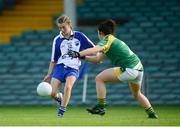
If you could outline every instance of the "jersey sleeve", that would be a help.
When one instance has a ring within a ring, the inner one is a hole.
[[[110,35],[108,36],[103,40],[98,43],[98,45],[103,47],[103,51],[102,52],[106,53],[110,48],[113,42],[116,38],[114,36]]]
[[[103,40],[99,42],[98,41],[97,45],[102,46],[106,45],[106,42]]]
[[[59,47],[60,47],[59,43],[57,43],[57,38],[55,38],[53,42],[52,49],[51,62],[57,62],[60,56],[61,56],[61,52]]]
[[[83,49],[91,48],[95,46],[91,40],[84,34],[83,33],[79,33],[80,37],[81,46],[80,47],[80,51],[85,50]]]
[[[100,43],[99,41],[97,45],[101,46],[102,48],[103,46],[103,50],[100,52],[105,53],[105,51],[107,48],[107,41],[101,40]]]

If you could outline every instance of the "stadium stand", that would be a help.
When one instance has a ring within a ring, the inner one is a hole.
[[[97,19],[95,18],[104,19],[108,18],[121,19],[128,19],[127,23],[117,28],[117,36],[128,44],[140,57],[145,68],[145,74],[143,90],[153,104],[166,104],[170,105],[180,104],[180,97],[179,99],[180,89],[179,85],[180,81],[180,71],[179,67],[180,59],[180,25],[179,21],[180,15],[180,2],[177,0],[168,1],[160,0],[143,1],[133,0],[113,0],[113,2],[109,2],[108,0],[82,0],[77,7],[78,16],[82,19]],[[50,105],[56,103],[48,98],[43,98],[36,95],[36,86],[47,72],[48,63],[50,59],[52,38],[59,33],[57,29],[49,30],[31,30],[25,31],[18,36],[13,36],[11,39],[12,43],[4,44],[0,44],[0,87],[0,105],[15,105],[19,104],[24,105],[34,105],[39,104],[44,105],[48,104]],[[136,103],[131,95],[127,84],[107,85],[107,94],[108,104],[117,105],[119,104],[124,105],[135,105]],[[89,72],[86,104],[91,104],[96,103],[95,75],[105,68],[110,67],[110,62],[107,61],[100,65],[89,64]],[[74,87],[70,104],[75,105],[82,104],[82,100],[83,78],[77,81]],[[80,27],[77,29],[83,32],[96,43],[97,43],[96,27]]]
[[[3,0],[0,0],[0,12],[1,14],[4,6]]]
[[[1,14],[3,10],[8,9],[13,9],[15,5],[15,2],[17,1],[13,0],[0,0],[0,14]]]
[[[46,0],[42,1],[32,0],[15,0],[17,1],[15,7],[11,9],[10,9],[6,9],[0,12],[2,13],[0,16],[0,28],[1,26],[0,33],[0,42],[9,42],[10,40],[9,38],[14,35],[20,35],[21,32],[28,30],[45,30],[52,29],[54,25],[54,24],[52,21],[52,16],[56,15],[62,12],[63,10],[63,1],[61,0],[50,0],[52,1]],[[5,2],[0,3],[0,9],[3,4],[8,4],[9,6],[9,8],[12,6],[12,0],[8,0]]]

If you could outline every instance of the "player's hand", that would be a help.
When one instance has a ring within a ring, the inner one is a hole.
[[[74,58],[86,59],[85,58],[85,56],[80,56],[79,52],[73,51],[74,50],[69,50],[67,54],[71,57]]]
[[[74,50],[69,50],[67,54],[69,55],[69,57],[75,58],[79,58],[80,56],[79,52],[73,51]]]
[[[51,78],[51,75],[46,75],[43,80],[45,82],[50,82]]]

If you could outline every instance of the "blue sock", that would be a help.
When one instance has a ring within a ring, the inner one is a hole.
[[[66,107],[61,106],[59,107],[58,116],[63,116],[64,112],[66,111]]]
[[[60,96],[57,100],[59,104],[60,106],[62,101],[61,97]]]
[[[62,99],[62,95],[63,97],[62,93],[58,93],[57,101],[61,107]]]

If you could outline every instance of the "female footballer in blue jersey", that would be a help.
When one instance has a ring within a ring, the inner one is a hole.
[[[91,40],[86,37],[83,33],[76,31],[72,31],[72,27],[70,18],[68,16],[64,15],[59,17],[56,21],[57,25],[60,30],[60,34],[55,37],[53,42],[52,51],[51,61],[49,66],[48,73],[43,80],[50,83],[52,87],[52,93],[51,95],[60,105],[58,113],[58,116],[63,116],[63,115],[66,110],[66,108],[70,99],[71,93],[72,88],[79,75],[79,67],[81,63],[81,61],[77,58],[73,58],[71,57],[67,54],[69,50],[77,51],[78,52],[83,50],[89,48],[93,47],[94,45]],[[62,98],[61,94],[58,91],[59,87],[60,87],[61,83],[65,83],[64,90],[64,94]]]

